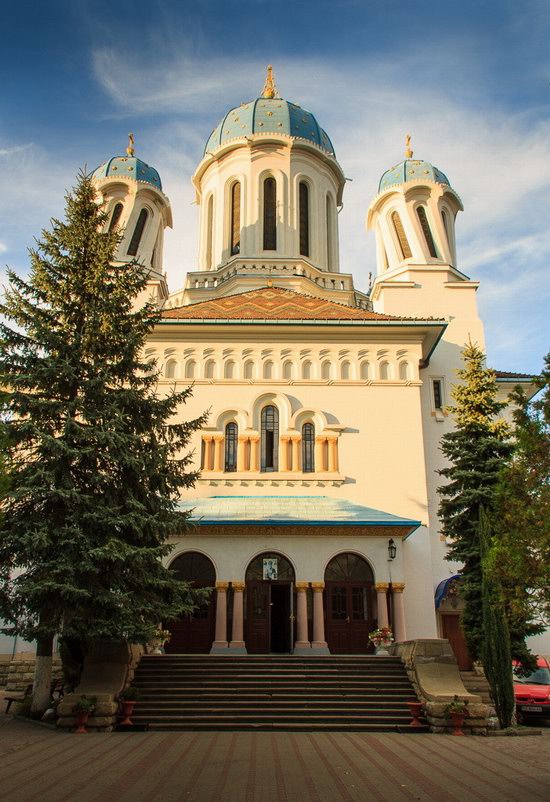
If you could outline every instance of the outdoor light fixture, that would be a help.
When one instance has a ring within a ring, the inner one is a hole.
[[[392,561],[393,560],[395,559],[397,550],[396,546],[393,539],[391,537],[388,542],[388,560]]]

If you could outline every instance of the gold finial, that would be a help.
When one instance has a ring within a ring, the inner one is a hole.
[[[275,98],[278,94],[277,89],[274,82],[273,75],[273,69],[272,65],[267,65],[267,73],[265,82],[264,87],[262,91],[262,98]]]
[[[128,135],[128,139],[129,141],[126,150],[127,155],[130,157],[134,156],[134,142],[135,142],[133,133],[129,133]]]
[[[410,146],[411,139],[411,135],[407,133],[405,140],[405,146],[406,144],[405,153],[405,157],[410,160],[413,156],[413,152]]]

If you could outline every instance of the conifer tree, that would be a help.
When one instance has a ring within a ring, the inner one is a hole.
[[[58,633],[77,638],[85,636],[145,642],[159,622],[172,619],[194,606],[189,589],[164,568],[161,560],[172,549],[166,540],[186,528],[186,515],[176,509],[181,489],[192,486],[197,475],[189,469],[190,455],[185,452],[191,433],[202,425],[204,418],[176,424],[174,419],[191,390],[158,395],[156,367],[143,361],[143,344],[160,315],[150,303],[134,311],[133,301],[146,284],[146,271],[138,262],[117,263],[114,256],[121,236],[116,230],[107,232],[107,216],[100,206],[90,177],[81,173],[75,190],[66,197],[66,221],[55,220],[31,253],[31,272],[26,280],[9,271],[10,284],[0,310],[5,322],[0,325],[0,372],[7,388],[3,401],[7,429],[10,481],[0,525],[0,613],[8,623],[6,631],[38,642],[33,709],[42,709],[48,700],[53,636]]]
[[[461,562],[461,594],[464,600],[464,608],[461,622],[470,655],[475,660],[481,657],[482,620],[481,587],[481,558],[478,525],[481,507],[490,512],[493,506],[500,471],[504,462],[509,459],[511,451],[508,428],[505,422],[497,417],[506,404],[496,401],[497,386],[495,372],[486,368],[484,353],[470,341],[463,351],[464,366],[457,374],[462,383],[453,387],[454,406],[449,408],[456,422],[455,430],[442,436],[441,449],[449,464],[438,473],[449,481],[438,489],[440,496],[439,516],[442,523],[442,532],[450,541],[447,559]]]
[[[515,708],[510,637],[502,589],[494,568],[495,552],[491,547],[492,542],[489,521],[485,511],[481,507],[478,528],[478,532],[482,561],[482,634],[481,655],[485,674],[490,686],[491,697],[502,729],[510,727]]]

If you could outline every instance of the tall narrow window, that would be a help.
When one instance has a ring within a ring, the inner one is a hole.
[[[209,196],[207,210],[207,220],[206,261],[206,265],[207,269],[212,269],[213,263],[213,195]]]
[[[327,246],[327,270],[331,272],[334,268],[333,263],[333,252],[334,244],[333,228],[334,224],[333,205],[332,199],[330,195],[327,195],[326,200],[326,224]]]
[[[148,215],[147,210],[143,209],[140,212],[128,249],[127,254],[133,256],[137,254],[140,243]]]
[[[403,260],[404,259],[411,258],[412,254],[410,248],[399,214],[396,211],[392,213],[391,217],[394,227],[399,243]]]
[[[305,423],[302,428],[302,468],[303,472],[315,472],[314,456],[315,436],[315,429],[313,423]]]
[[[276,183],[274,178],[269,177],[264,180],[264,195],[263,250],[276,250],[277,246],[276,235]]]
[[[276,407],[272,405],[268,405],[262,409],[261,416],[261,472],[270,472],[278,470],[278,440],[279,428],[278,411]]]
[[[239,182],[235,182],[232,187],[231,192],[231,255],[240,254],[240,246],[241,226],[240,219],[241,197],[241,188]]]
[[[443,392],[442,381],[439,379],[433,379],[432,382],[433,392],[433,396],[434,408],[437,410],[441,410],[443,407]]]
[[[225,430],[225,472],[233,472],[237,470],[237,458],[238,436],[238,428],[236,423],[232,422],[227,424]]]
[[[311,378],[312,369],[312,365],[311,361],[306,361],[303,363],[302,370],[302,378],[305,380],[310,380]]]
[[[123,203],[117,203],[114,208],[109,225],[109,233],[117,226],[121,216],[123,209]]]
[[[437,258],[437,253],[435,245],[428,221],[425,209],[421,205],[417,209],[417,213],[418,217],[430,255],[435,258]]]
[[[299,223],[300,245],[300,255],[309,256],[309,190],[307,184],[302,181],[299,185]]]

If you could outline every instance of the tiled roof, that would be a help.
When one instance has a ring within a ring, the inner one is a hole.
[[[201,319],[300,320],[400,320],[401,318],[376,313],[317,297],[277,287],[268,287],[166,310],[162,314],[163,319]]]
[[[531,374],[527,374],[515,372],[512,372],[495,370],[495,372],[497,379],[510,379],[525,380],[523,379],[531,380],[535,377]]]
[[[320,496],[214,496],[212,497],[180,502],[180,509],[192,510],[192,520],[203,525],[236,524],[240,525],[301,526],[307,525],[326,526],[347,526],[404,527],[414,531],[421,523],[382,511],[357,504],[347,500]]]

